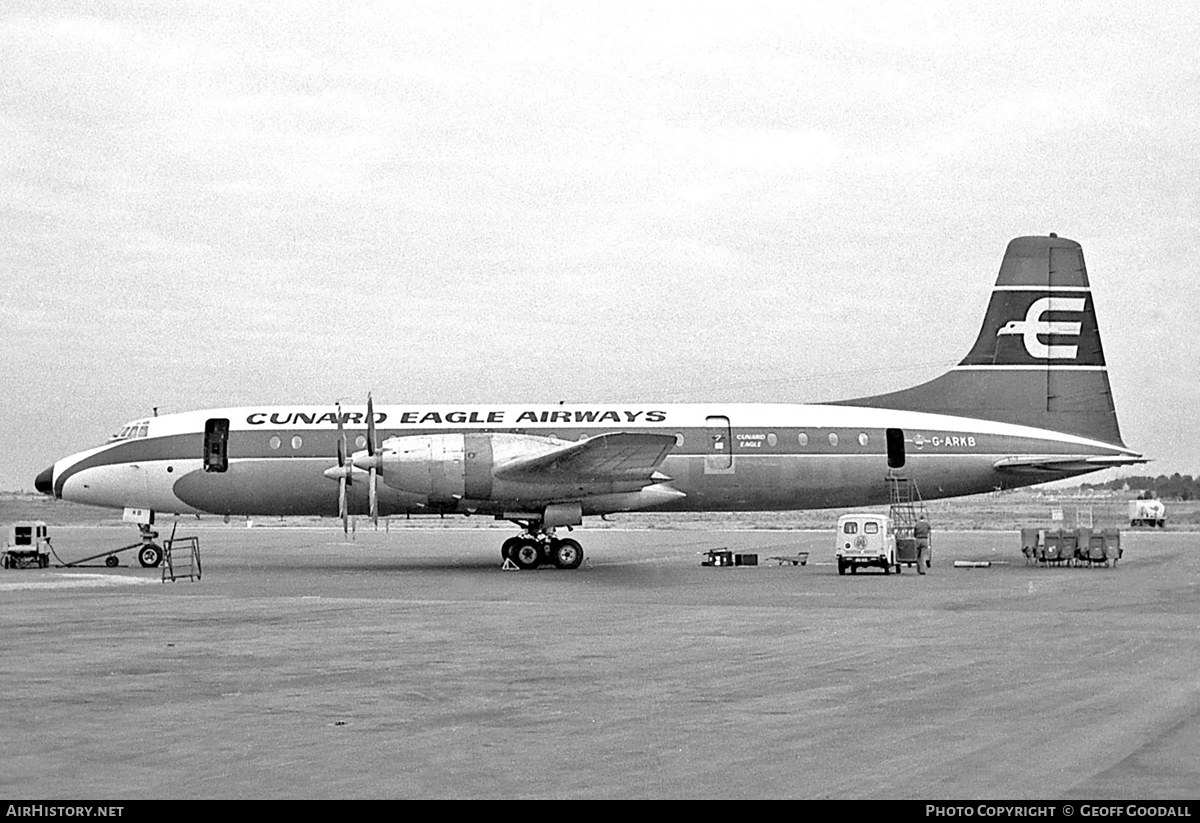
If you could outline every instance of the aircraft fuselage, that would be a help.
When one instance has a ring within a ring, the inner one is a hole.
[[[422,493],[380,486],[379,511],[382,516],[437,511],[501,515],[561,500],[582,500],[582,514],[642,509],[689,511],[782,510],[863,506],[888,501],[888,472],[915,480],[926,499],[973,494],[1037,483],[1094,470],[1138,456],[1130,450],[1072,435],[1009,424],[919,412],[825,405],[698,404],[540,407],[378,406],[374,412],[378,439],[432,435],[462,435],[462,466],[454,467],[460,483]],[[323,473],[337,462],[337,409],[333,407],[249,407],[166,415],[147,420],[144,432],[58,461],[50,479],[55,496],[91,505],[147,508],[162,512],[289,516],[338,514],[337,487]],[[666,477],[642,495],[645,485],[580,491],[498,482],[493,476],[504,457],[484,453],[489,434],[525,435],[552,443],[579,441],[609,432],[651,432],[676,438],[658,471]],[[225,420],[224,467],[206,466],[206,425]],[[351,449],[361,449],[366,437],[365,408],[343,407],[341,414]],[[352,513],[366,513],[366,473],[355,469],[347,500]],[[1056,458],[1058,468],[1013,472],[996,464],[1032,456]],[[655,486],[677,493],[655,498]]]

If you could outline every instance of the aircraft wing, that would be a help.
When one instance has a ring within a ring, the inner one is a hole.
[[[1055,471],[1067,473],[1075,473],[1119,466],[1147,463],[1149,459],[1136,455],[1089,456],[1085,455],[1026,455],[1024,456],[1003,458],[994,464],[995,469],[1003,472],[1015,474]]]
[[[676,441],[674,435],[662,434],[617,432],[600,435],[587,440],[568,444],[540,454],[519,458],[495,470],[495,476],[499,479],[534,482],[638,482],[647,484],[668,479],[656,471]]]

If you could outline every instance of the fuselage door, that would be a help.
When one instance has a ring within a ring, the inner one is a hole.
[[[707,449],[705,457],[705,473],[733,473],[733,461],[731,428],[729,419],[724,416],[710,416],[706,418],[707,432]]]
[[[887,461],[889,469],[899,469],[904,467],[906,459],[905,454],[905,447],[903,430],[895,428],[886,428]]]
[[[206,472],[225,472],[228,467],[228,451],[229,419],[210,419],[206,421],[203,448],[203,467]]]

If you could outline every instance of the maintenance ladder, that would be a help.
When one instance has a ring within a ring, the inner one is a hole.
[[[173,537],[163,542],[162,582],[169,580],[173,582],[181,578],[199,581],[201,577],[201,566],[198,537],[190,536],[177,539]]]
[[[889,490],[890,514],[897,539],[912,538],[914,526],[919,518],[925,515],[925,506],[915,480],[899,476],[889,472],[886,479]]]

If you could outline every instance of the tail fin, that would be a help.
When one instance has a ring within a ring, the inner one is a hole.
[[[966,357],[951,371],[931,381],[906,390],[839,402],[846,405],[925,411],[1018,424],[1082,436],[1123,447],[1115,411],[1081,246],[1076,242],[1051,235],[1047,237],[1020,237],[1009,242],[978,339]]]

